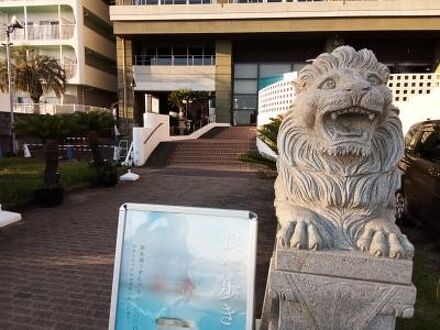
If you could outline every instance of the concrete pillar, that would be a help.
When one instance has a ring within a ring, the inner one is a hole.
[[[215,78],[216,90],[216,121],[222,123],[230,123],[231,121],[232,77],[232,41],[228,40],[216,40],[216,74]]]
[[[122,37],[117,37],[116,41],[117,55],[118,79],[118,91],[119,113],[119,117],[126,119],[127,123],[133,121],[134,114],[133,105],[133,91],[131,86],[133,79],[132,52],[132,41]]]

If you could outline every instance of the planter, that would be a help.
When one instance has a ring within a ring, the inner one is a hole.
[[[35,200],[39,206],[44,207],[54,207],[59,205],[62,203],[64,196],[64,187],[58,186],[60,187],[48,188],[44,188],[36,189],[33,191],[33,195]]]

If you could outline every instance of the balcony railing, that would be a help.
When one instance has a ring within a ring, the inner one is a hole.
[[[16,29],[10,36],[12,41],[33,40],[60,40],[69,39],[73,37],[74,33],[75,24],[43,24],[39,25],[37,24],[29,25],[29,24],[23,29]],[[5,32],[2,28],[0,31],[0,39],[3,40],[6,38]],[[26,37],[26,29],[27,31],[27,40]]]
[[[75,24],[61,24],[61,26],[57,24],[49,25],[50,24],[38,25],[28,25],[27,30],[28,28],[28,40],[48,40],[69,39],[73,37]]]
[[[57,104],[41,103],[37,104],[29,103],[14,103],[13,107],[15,113],[22,113],[29,114],[37,112],[40,114],[48,114],[52,115],[57,114],[63,114],[77,112],[87,112],[99,110],[104,111],[112,111],[107,108],[86,105],[74,104]]]
[[[175,5],[196,4],[200,4],[233,3],[260,3],[283,2],[340,2],[365,1],[382,1],[380,0],[115,0],[110,3],[113,5]]]
[[[215,65],[215,55],[166,55],[162,56],[144,55],[134,55],[133,61],[134,65],[142,65],[161,66],[159,65],[168,66],[208,66]]]

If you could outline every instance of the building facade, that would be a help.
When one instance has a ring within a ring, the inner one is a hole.
[[[38,54],[50,55],[58,60],[66,72],[68,79],[68,85],[65,95],[58,99],[54,94],[48,93],[41,98],[41,110],[45,110],[44,103],[49,109],[51,105],[64,105],[64,109],[68,111],[87,106],[110,107],[117,99],[116,42],[109,17],[109,1],[95,0],[0,0],[0,40],[5,40],[5,29],[14,15],[23,25],[25,29],[16,29],[11,35],[12,48],[18,46],[24,46],[33,50]],[[32,111],[31,101],[27,93],[14,92],[14,109],[19,112]],[[9,98],[6,94],[0,95],[1,110],[8,111]],[[0,53],[4,57],[4,46]]]
[[[121,115],[140,123],[145,106],[145,94],[152,94],[160,99],[160,112],[164,114],[168,112],[166,97],[170,91],[181,88],[208,91],[215,96],[216,121],[237,125],[256,124],[258,106],[258,91],[276,81],[286,72],[298,71],[311,59],[342,44],[351,45],[357,49],[368,48],[373,50],[380,61],[388,65],[392,73],[428,73],[438,71],[440,56],[440,0],[359,0],[317,1],[235,0],[231,2],[219,0],[117,0],[110,8],[110,18],[114,25],[114,32],[117,38],[118,92]]]

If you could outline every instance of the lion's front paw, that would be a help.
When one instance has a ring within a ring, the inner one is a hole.
[[[405,235],[400,233],[399,229],[390,230],[389,228],[377,226],[369,226],[367,225],[357,241],[357,245],[360,250],[364,252],[367,252],[373,255],[400,259],[411,259],[414,254],[414,248]]]
[[[278,235],[278,240],[279,244],[283,247],[289,247],[298,249],[313,250],[319,250],[330,247],[330,239],[329,234],[324,230],[326,229],[321,228],[312,222],[300,220],[301,221],[292,221],[288,223],[288,225],[281,229]]]

